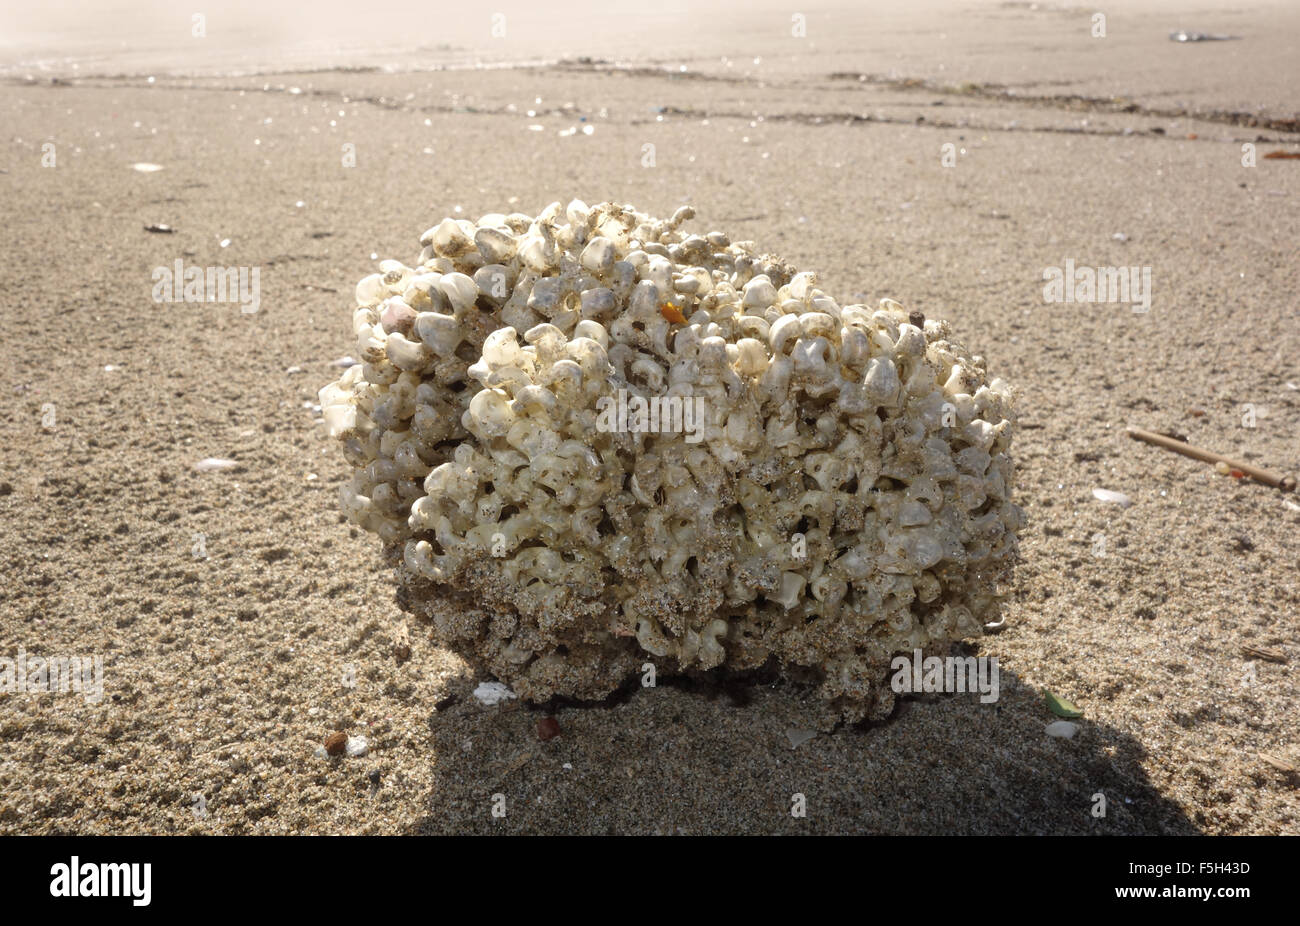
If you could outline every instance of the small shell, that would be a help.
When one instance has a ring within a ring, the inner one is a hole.
[[[1130,497],[1123,493],[1115,491],[1099,488],[1094,488],[1091,493],[1095,498],[1101,501],[1120,505],[1122,507],[1129,507],[1132,503]]]
[[[1078,731],[1079,727],[1077,724],[1067,721],[1062,720],[1051,723],[1045,726],[1045,731],[1049,737],[1069,739],[1072,739]]]

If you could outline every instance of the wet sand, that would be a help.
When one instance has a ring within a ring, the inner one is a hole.
[[[1297,14],[1275,5],[1169,23],[1158,5],[1135,19],[1146,39],[1110,27],[1118,49],[1080,51],[1054,24],[1086,29],[1087,13],[988,3],[871,32],[895,61],[850,46],[856,24],[826,51],[783,60],[776,39],[681,69],[667,52],[625,68],[573,63],[529,69],[182,77],[13,78],[0,86],[0,212],[4,217],[0,447],[0,655],[104,656],[104,696],[0,693],[0,833],[1300,833],[1296,689],[1299,499],[1125,438],[1126,424],[1164,431],[1293,474],[1300,472],[1299,164],[1262,155],[1297,150],[1294,61],[1280,56]],[[517,702],[484,708],[470,695],[478,680],[397,608],[376,539],[342,522],[335,498],[347,468],[312,407],[335,359],[352,351],[351,290],[378,258],[414,259],[418,234],[443,216],[538,210],[573,197],[625,201],[659,216],[689,201],[703,230],[718,228],[813,269],[841,303],[885,297],[953,322],[957,335],[1021,390],[1017,496],[1029,519],[1001,633],[973,641],[966,652],[998,657],[1003,696],[993,705],[963,694],[916,698],[884,725],[820,735],[792,749],[786,731],[808,726],[810,692],[791,683],[661,685],[605,707],[560,707],[560,737],[538,740],[539,711]],[[1146,315],[1121,304],[1044,304],[1043,268],[1076,265],[1151,267],[1153,300]],[[237,304],[154,303],[152,270],[184,264],[260,268],[261,310],[244,315]],[[1073,741],[1048,738],[1044,690],[1064,695],[1086,712]],[[318,758],[315,749],[336,729],[369,740],[364,758]],[[1165,25],[1244,34],[1240,41],[1178,47]],[[196,473],[192,464],[208,456],[237,460],[236,471]],[[1127,493],[1127,509],[1095,500],[1093,487]],[[790,816],[793,793],[807,796],[807,818]],[[1242,167],[1242,144],[1257,145],[1257,167]],[[55,144],[56,166],[41,167],[42,144]],[[356,167],[342,167],[343,145],[356,144]]]

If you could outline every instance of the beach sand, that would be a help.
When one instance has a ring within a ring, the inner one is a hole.
[[[1291,474],[1300,473],[1300,164],[1262,155],[1295,150],[1296,12],[1275,4],[1172,21],[1158,3],[1090,39],[1087,11],[1013,4],[964,4],[874,26],[833,10],[808,15],[825,49],[789,52],[788,12],[773,13],[777,38],[716,35],[683,74],[671,48],[624,69],[595,62],[474,70],[173,76],[12,74],[0,87],[0,215],[4,216],[0,446],[0,655],[103,656],[103,700],[74,693],[0,694],[0,832],[109,834],[714,833],[1296,834],[1300,829],[1296,686],[1300,499],[1126,438],[1126,424],[1165,431]],[[699,230],[720,229],[814,270],[840,303],[888,298],[953,323],[956,335],[1020,390],[1016,497],[1029,518],[1001,633],[972,641],[964,652],[998,657],[1002,697],[990,705],[967,693],[916,698],[884,725],[820,735],[792,749],[786,732],[810,726],[810,690],[771,678],[750,685],[662,684],[607,706],[559,708],[560,736],[541,742],[535,706],[481,706],[470,694],[480,681],[398,609],[376,539],[343,522],[336,497],[348,469],[313,406],[336,358],[352,352],[352,289],[380,258],[415,259],[420,232],[444,216],[526,211],[574,198],[623,201],[660,216],[689,201]],[[1150,312],[1119,304],[1044,304],[1043,269],[1078,264],[1151,268]],[[260,311],[229,303],[155,303],[152,271],[184,264],[260,269]],[[1074,740],[1049,738],[1045,690],[1084,709]],[[367,756],[324,759],[315,751],[333,730],[367,737]],[[1166,34],[1176,26],[1243,35],[1240,41],[1178,46]],[[196,473],[193,463],[208,456],[237,460],[236,471]],[[1096,500],[1094,487],[1127,493],[1128,508]],[[795,793],[806,796],[807,817],[790,815]],[[1244,143],[1256,144],[1256,167],[1242,166]]]

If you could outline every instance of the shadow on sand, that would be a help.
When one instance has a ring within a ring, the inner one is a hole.
[[[456,697],[430,716],[435,785],[414,833],[684,834],[807,833],[840,834],[1195,834],[1197,829],[1181,810],[1151,787],[1141,767],[1145,747],[1126,734],[1082,718],[1073,740],[1049,738],[1043,728],[1056,719],[1045,708],[1043,696],[1003,670],[999,701],[983,705],[976,694],[905,696],[886,722],[837,729],[792,747],[786,732],[807,726],[813,691],[764,671],[737,678],[723,675],[659,680],[658,688],[642,689],[637,679],[600,705],[561,703],[484,708],[469,695],[474,683],[466,678],[452,684]],[[538,735],[538,720],[554,715],[562,733],[545,742]],[[798,793],[804,796],[806,817],[792,816]]]

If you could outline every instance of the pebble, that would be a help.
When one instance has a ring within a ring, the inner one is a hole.
[[[324,742],[324,749],[327,755],[332,756],[338,756],[344,754],[347,748],[349,740],[346,734],[340,732],[336,732],[329,735]]]
[[[365,756],[368,752],[369,746],[366,737],[362,736],[356,736],[346,738],[345,752],[348,757],[360,757]]]
[[[538,720],[537,725],[537,733],[540,740],[547,741],[559,735],[561,730],[557,720],[552,716],[547,716]]]
[[[1045,731],[1049,737],[1059,738],[1072,739],[1077,732],[1079,728],[1077,724],[1062,720],[1051,723],[1045,727]]]

